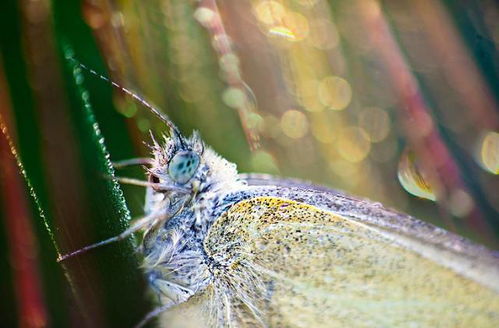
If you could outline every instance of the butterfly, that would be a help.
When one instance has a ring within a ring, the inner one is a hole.
[[[152,158],[128,162],[147,165],[148,181],[134,182],[146,187],[145,215],[120,235],[63,256],[61,260],[102,245],[122,239],[139,230],[144,232],[139,249],[143,259],[142,267],[158,304],[136,327],[140,327],[152,319],[160,316],[161,327],[393,327],[401,326],[428,327],[497,327],[499,323],[499,258],[491,251],[454,234],[406,215],[384,208],[381,204],[349,196],[341,192],[295,179],[285,179],[259,174],[239,174],[235,164],[228,162],[204,143],[197,132],[186,138],[167,117],[139,98],[152,111],[166,123],[170,133],[159,142],[152,137]]]

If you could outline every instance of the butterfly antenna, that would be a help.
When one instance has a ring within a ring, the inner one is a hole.
[[[144,106],[151,112],[155,115],[169,127],[172,133],[177,135],[181,135],[179,130],[173,122],[163,113],[153,106],[143,98],[126,88],[113,81],[107,77],[99,73],[83,64],[74,58],[70,58],[70,60],[74,61],[77,66],[87,71],[105,81],[109,83],[114,87],[126,94],[130,96],[135,100],[142,104]]]

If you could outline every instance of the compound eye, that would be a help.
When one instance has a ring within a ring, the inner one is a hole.
[[[200,160],[198,155],[191,151],[184,151],[176,154],[172,158],[169,163],[168,170],[169,175],[175,182],[183,184],[188,182],[194,175],[199,165]]]

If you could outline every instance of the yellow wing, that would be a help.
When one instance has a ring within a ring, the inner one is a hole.
[[[202,326],[225,327],[408,327],[499,327],[499,293],[407,248],[395,238],[374,227],[299,202],[271,197],[259,197],[237,203],[213,224],[205,240],[205,249],[209,258],[219,265],[214,268],[215,282],[204,295],[182,306],[177,313],[195,313],[192,317],[201,318]],[[438,254],[439,249],[432,249],[433,255]],[[184,325],[189,321],[184,315]],[[176,316],[170,312],[170,319]]]

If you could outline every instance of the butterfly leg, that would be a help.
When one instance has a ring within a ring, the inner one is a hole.
[[[191,192],[191,190],[187,188],[183,187],[176,186],[172,184],[159,183],[155,183],[132,178],[123,177],[109,176],[105,176],[111,180],[115,180],[122,184],[126,184],[145,187],[153,187],[158,190],[165,191],[171,191],[186,194]]]
[[[166,311],[176,304],[173,301],[158,307],[154,309],[145,315],[143,319],[136,325],[135,324],[134,328],[140,328],[144,326],[151,320],[157,317],[162,313]]]
[[[56,262],[61,262],[67,259],[76,255],[81,254],[88,251],[98,247],[122,240],[128,237],[134,233],[148,226],[152,226],[159,218],[156,216],[146,216],[142,218],[135,221],[133,225],[119,235],[110,238],[91,245],[86,246],[82,248],[72,252],[64,255],[60,255]]]
[[[163,296],[161,299],[164,304],[154,309],[145,316],[134,328],[138,328],[142,327],[151,320],[172,307],[185,302],[191,298],[194,294],[194,291],[188,288],[175,283],[164,280],[154,278],[150,281],[151,283],[151,287],[158,291]]]
[[[151,165],[153,160],[150,158],[132,158],[130,159],[118,161],[112,163],[114,168],[123,168],[128,166],[141,165]]]

